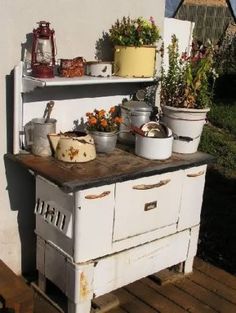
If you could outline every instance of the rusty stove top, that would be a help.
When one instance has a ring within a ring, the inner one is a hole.
[[[53,157],[41,157],[30,154],[19,154],[15,155],[11,154],[7,154],[6,157],[20,164],[35,173],[35,175],[39,175],[58,185],[62,190],[69,193],[79,190],[111,183],[143,177],[190,167],[208,163],[213,161],[214,158],[210,155],[205,153],[199,152],[192,154],[173,154],[171,158],[163,161],[149,160],[136,156],[133,151],[133,148],[125,146],[118,146],[112,154],[98,154],[95,160],[84,163],[66,163],[58,160]]]

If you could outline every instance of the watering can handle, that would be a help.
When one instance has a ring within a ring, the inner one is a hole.
[[[49,103],[48,101],[46,108],[44,112],[43,118],[45,118],[45,123],[48,123],[49,122],[51,113],[54,106],[54,101],[50,101]]]
[[[25,136],[25,143],[26,147],[28,147],[32,145],[33,144],[32,135],[33,128],[34,126],[32,122],[30,122],[26,124],[24,128]]]

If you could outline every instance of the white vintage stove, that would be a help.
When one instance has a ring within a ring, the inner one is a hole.
[[[206,163],[211,159],[207,154],[199,153],[189,156],[173,156],[170,160],[163,162],[145,160],[121,149],[117,148],[113,154],[108,157],[99,154],[95,160],[84,164],[64,164],[51,158],[44,159],[30,155],[17,155],[13,158],[36,173],[36,204],[35,208],[36,220],[37,248],[37,268],[39,272],[39,287],[45,291],[47,278],[61,289],[68,298],[68,304],[69,312],[90,313],[91,300],[96,297],[163,269],[181,263],[183,272],[187,273],[192,271],[193,260],[197,250],[200,216],[206,169]]]
[[[22,135],[23,125],[30,119],[38,115],[45,105],[45,101],[38,101],[43,94],[38,91],[44,89],[44,100],[52,98],[53,93],[63,86],[111,84],[144,83],[146,79],[95,78],[82,78],[78,80],[62,79],[58,78],[44,81],[22,76],[22,64],[15,71],[15,114],[14,155],[8,156],[30,170],[36,175],[36,203],[35,207],[37,244],[37,267],[39,274],[39,287],[44,291],[48,279],[61,289],[68,299],[68,313],[90,313],[92,299],[146,276],[179,263],[184,273],[191,272],[193,261],[197,248],[201,208],[207,163],[212,159],[209,155],[200,152],[190,155],[174,155],[167,161],[150,161],[134,155],[132,149],[120,146],[112,154],[106,155],[98,154],[95,160],[85,163],[69,164],[58,161],[51,157],[44,158],[22,153]],[[73,99],[66,101],[65,97],[56,108],[55,115],[61,117],[60,130],[64,131],[63,127],[68,129],[68,119],[62,119],[67,113],[74,116],[78,106]],[[113,97],[103,95],[92,99],[96,103],[101,100],[110,105],[112,99],[118,101],[123,97],[116,98],[112,89]],[[79,95],[77,102],[84,101]],[[79,108],[88,112],[84,105]],[[49,87],[48,95],[44,87]],[[90,97],[87,102],[92,102]],[[74,89],[70,92],[76,93]]]

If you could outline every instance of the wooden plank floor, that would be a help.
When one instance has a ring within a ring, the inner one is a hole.
[[[142,279],[117,290],[105,296],[99,298],[94,302],[97,307],[93,312],[124,313],[180,313],[184,312],[201,313],[212,313],[216,312],[225,313],[236,313],[236,277],[222,270],[202,261],[201,259],[197,258],[195,260],[193,273],[184,277],[181,275],[170,275],[170,271],[166,270],[150,277]],[[37,294],[35,294],[35,313],[57,313],[61,312],[54,307],[48,302]],[[116,307],[112,309],[112,301]]]

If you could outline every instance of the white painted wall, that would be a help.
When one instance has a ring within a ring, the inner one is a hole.
[[[182,20],[171,18],[165,18],[164,21],[164,33],[163,37],[164,45],[165,50],[164,51],[163,66],[167,72],[169,64],[168,57],[168,47],[171,43],[172,35],[176,35],[177,39],[178,39],[179,51],[180,55],[185,52],[189,55],[191,49],[191,45],[193,37],[193,32],[195,24],[195,23],[190,21]]]
[[[12,71],[15,65],[21,60],[22,46],[26,41],[26,35],[31,33],[37,22],[41,20],[51,21],[51,26],[55,29],[58,53],[56,58],[71,58],[79,55],[83,56],[88,60],[94,59],[96,42],[110,27],[113,22],[118,18],[129,15],[133,17],[140,16],[148,17],[152,15],[163,32],[164,10],[164,0],[55,0],[0,0],[0,27],[1,31],[0,42],[1,69],[0,84],[0,131],[1,135],[0,146],[0,251],[0,258],[17,273],[26,272],[34,269],[35,248],[33,231],[34,225],[33,207],[34,191],[33,178],[23,170],[10,162],[4,162],[4,154],[11,148],[13,93],[13,82]]]

